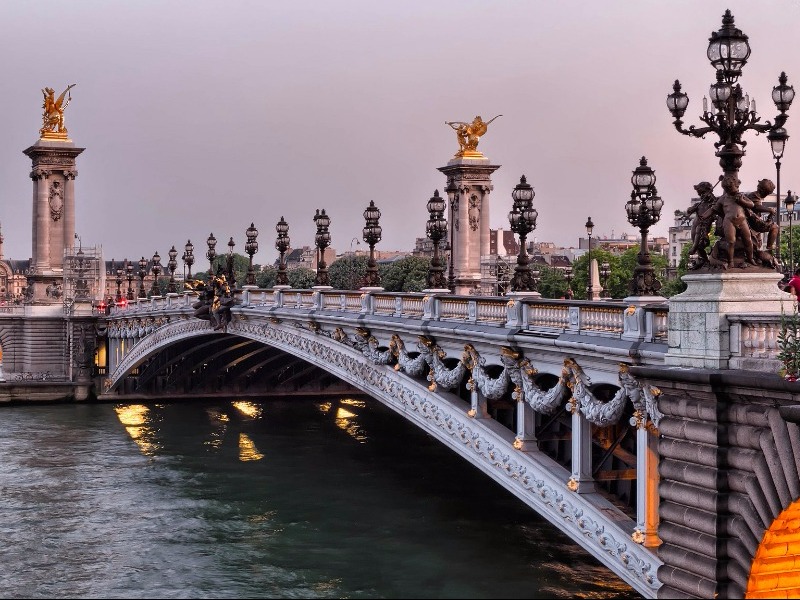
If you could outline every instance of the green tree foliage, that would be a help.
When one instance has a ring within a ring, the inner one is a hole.
[[[551,267],[547,265],[537,265],[540,275],[540,280],[538,286],[538,290],[544,298],[566,298],[567,282],[562,271]]]
[[[622,298],[632,295],[631,285],[632,285],[634,270],[637,264],[637,259],[639,247],[629,248],[629,249],[619,256],[619,262],[617,273],[621,278],[619,281],[615,282],[616,286],[611,288],[614,293],[615,298]],[[668,261],[666,257],[660,254],[651,252],[651,260],[657,279],[662,282],[662,289],[658,292],[662,296],[664,274],[668,265]],[[614,271],[612,267],[612,277],[609,279],[613,279]]]
[[[249,257],[241,255],[237,253],[233,253],[234,270],[236,282],[236,288],[245,285],[249,262]],[[226,270],[228,254],[224,253],[217,256],[214,261],[214,273]],[[193,274],[193,278],[199,280],[207,280],[208,276],[208,271],[201,271]]]
[[[261,288],[272,288],[276,284],[277,274],[277,269],[273,266],[268,266],[256,273],[256,284]]]
[[[415,257],[411,256],[400,259],[395,262],[380,266],[380,272],[382,281],[382,285],[387,291],[396,292],[407,292],[420,291],[426,288],[426,279],[430,263],[430,259],[421,257]]]
[[[341,290],[356,290],[361,288],[369,257],[362,255],[355,256],[351,255],[340,258],[331,264],[328,270],[331,285],[334,289]]]
[[[691,244],[685,244],[682,249],[681,256],[677,269],[676,276],[675,278],[664,282],[664,285],[660,291],[661,295],[665,297],[670,297],[680,293],[686,290],[686,283],[681,280],[682,276],[686,274],[688,269],[689,253]]]
[[[295,289],[309,289],[313,286],[316,275],[315,271],[304,267],[297,268],[288,270],[287,275],[290,286]]]

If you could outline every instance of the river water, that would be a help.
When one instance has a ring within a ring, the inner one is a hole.
[[[19,405],[0,408],[0,598],[18,598],[632,598],[640,596],[525,505],[444,446],[378,403],[343,396],[313,400],[176,402],[157,404]]]

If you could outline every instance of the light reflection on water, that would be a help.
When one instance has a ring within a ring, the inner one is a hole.
[[[431,438],[377,403],[349,398],[329,398],[322,401],[176,403],[153,405],[92,405],[3,407],[0,415],[0,489],[5,507],[0,513],[0,595],[5,597],[344,598],[526,598],[537,597],[636,598],[633,592],[507,492]]]

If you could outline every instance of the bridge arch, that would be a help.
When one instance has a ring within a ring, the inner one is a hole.
[[[541,453],[516,450],[515,433],[491,420],[470,417],[470,403],[459,397],[457,389],[452,393],[435,392],[435,381],[414,378],[390,365],[367,360],[364,352],[336,338],[336,334],[289,321],[239,318],[229,324],[227,333],[260,342],[317,365],[387,406],[437,439],[499,483],[547,519],[647,597],[653,597],[660,584],[656,574],[658,565],[651,553],[630,540],[631,533],[619,522],[609,521],[607,514],[618,511],[613,504],[593,494],[584,495],[570,492],[566,484],[571,472]],[[207,322],[191,318],[177,318],[159,327],[131,347],[111,375],[110,391],[114,390],[129,371],[163,348],[180,340],[210,335]]]

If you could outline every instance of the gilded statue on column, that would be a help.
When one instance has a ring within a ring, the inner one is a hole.
[[[39,132],[42,139],[49,139],[66,140],[68,131],[64,124],[64,112],[71,100],[71,95],[70,90],[77,84],[70,84],[56,99],[54,89],[47,87],[41,90],[44,98],[42,107],[43,109],[43,125]]]
[[[475,117],[471,123],[463,122],[444,122],[455,130],[459,145],[459,150],[456,154],[455,157],[476,158],[483,157],[483,154],[477,150],[477,146],[480,139],[487,131],[488,127],[494,120],[503,115],[498,115],[486,122],[485,123],[479,115]]]

